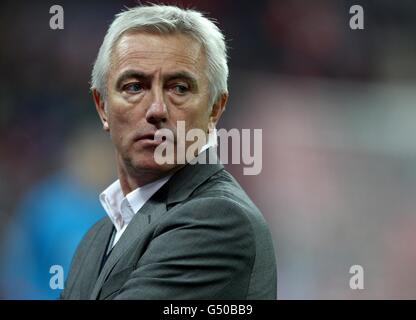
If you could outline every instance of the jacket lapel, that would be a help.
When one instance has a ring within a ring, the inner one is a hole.
[[[104,283],[111,271],[124,253],[128,250],[128,248],[132,245],[144,234],[146,229],[150,227],[157,218],[166,212],[166,201],[163,197],[163,194],[167,192],[163,186],[152,198],[148,200],[145,204],[137,213],[129,224],[121,237],[114,247],[103,267],[91,294],[90,299],[97,299],[97,298]]]
[[[98,233],[96,238],[91,247],[89,251],[88,258],[91,263],[85,264],[86,272],[92,277],[89,279],[98,279],[99,273],[101,266],[102,260],[106,252],[114,227],[110,220],[106,218],[106,222]],[[93,283],[89,282],[89,290],[86,292],[91,292],[91,288]]]
[[[71,270],[74,274],[70,273],[65,286],[65,290],[66,296],[71,299],[87,299],[99,275],[100,265],[112,232],[113,225],[108,218],[104,218],[100,223],[102,224],[98,228],[92,241],[87,250],[86,260],[77,264],[78,267]]]

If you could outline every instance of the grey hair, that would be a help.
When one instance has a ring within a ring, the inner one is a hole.
[[[205,52],[207,63],[207,67],[206,74],[209,82],[210,90],[210,104],[217,100],[221,94],[228,92],[227,83],[229,72],[227,62],[227,48],[225,42],[224,36],[213,20],[206,17],[201,13],[197,11],[189,9],[182,9],[176,6],[164,5],[153,5],[140,6],[132,8],[118,14],[110,26],[106,34],[93,67],[91,81],[91,89],[96,89],[103,97],[104,102],[107,96],[107,88],[108,72],[110,65],[112,52],[117,42],[126,31],[133,30],[143,30],[147,32],[154,32],[162,34],[169,34],[177,32],[189,35],[201,44]]]

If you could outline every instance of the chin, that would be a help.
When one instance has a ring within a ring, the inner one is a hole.
[[[174,164],[158,164],[155,160],[154,161],[153,154],[149,157],[143,157],[139,156],[134,158],[130,163],[132,169],[138,172],[143,172],[147,171],[152,172],[158,172],[162,173],[164,172],[168,172],[175,168],[178,165]]]

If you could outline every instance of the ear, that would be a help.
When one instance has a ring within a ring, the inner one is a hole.
[[[225,109],[226,104],[228,99],[228,93],[222,93],[218,99],[215,102],[212,107],[212,108],[209,120],[210,124],[212,124],[215,126],[219,120],[222,114]]]
[[[93,98],[96,108],[97,111],[103,125],[103,129],[108,132],[110,131],[107,115],[107,113],[105,109],[105,103],[100,93],[95,89],[93,89],[92,92]]]

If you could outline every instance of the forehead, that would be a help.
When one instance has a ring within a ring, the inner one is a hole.
[[[159,34],[140,31],[131,31],[122,35],[115,45],[111,59],[111,67],[110,76],[120,73],[127,69],[138,69],[138,70],[151,73],[159,70],[164,71],[174,71],[180,69],[188,71],[197,74],[202,74],[205,70],[205,56],[203,48],[201,44],[190,36],[178,33],[166,34]]]

